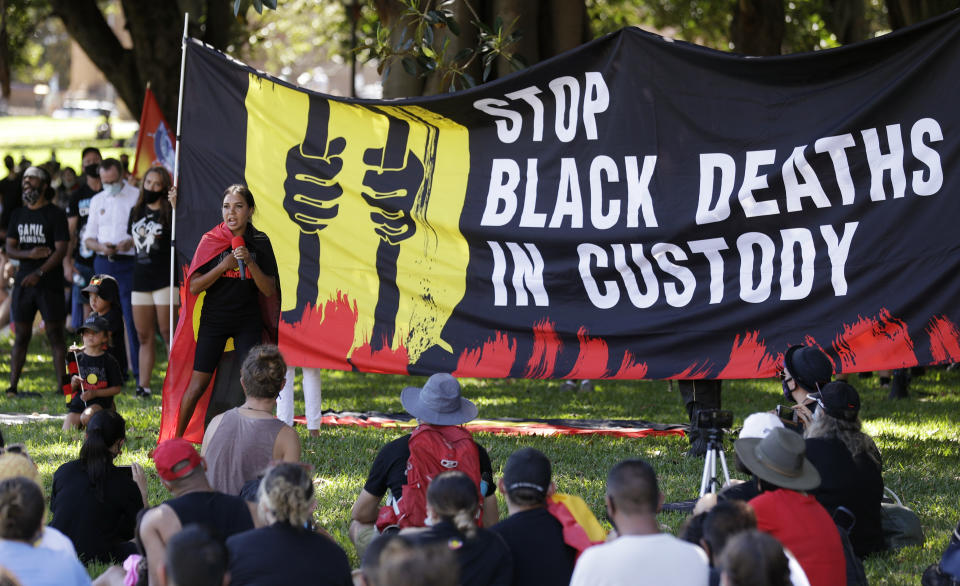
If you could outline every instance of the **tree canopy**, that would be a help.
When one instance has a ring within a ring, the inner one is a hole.
[[[213,46],[260,62],[269,70],[293,79],[314,65],[319,52],[346,58],[353,52],[360,61],[377,60],[384,76],[384,96],[391,97],[431,94],[459,89],[493,79],[568,50],[593,38],[629,25],[649,26],[675,38],[746,54],[765,55],[822,49],[853,42],[939,14],[957,6],[956,0],[673,0],[278,0],[112,0],[0,0],[0,88],[8,96],[10,78],[29,72],[31,81],[48,74],[50,60],[44,49],[63,30],[78,43],[132,111],[138,113],[149,81],[168,120],[176,118],[183,12],[191,13],[189,34]],[[108,24],[107,12],[121,8],[133,46],[126,49]],[[351,25],[356,21],[356,47],[351,46]]]

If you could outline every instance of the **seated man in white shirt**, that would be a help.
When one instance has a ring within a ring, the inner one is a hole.
[[[571,586],[667,584],[679,586],[690,585],[704,586],[708,583],[709,568],[706,554],[701,548],[661,532],[656,517],[665,498],[659,490],[656,474],[650,464],[638,459],[621,461],[608,473],[605,503],[608,515],[619,535],[614,541],[588,548],[579,558],[572,577]]]

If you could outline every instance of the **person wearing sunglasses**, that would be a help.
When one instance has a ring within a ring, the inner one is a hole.
[[[833,374],[833,365],[825,353],[815,346],[796,345],[789,348],[785,354],[783,364],[779,373],[784,398],[795,403],[789,407],[791,414],[784,413],[782,409],[778,409],[778,414],[784,421],[786,427],[802,433],[803,428],[812,421],[813,412],[816,408],[816,401],[808,395],[819,392],[831,379]]]

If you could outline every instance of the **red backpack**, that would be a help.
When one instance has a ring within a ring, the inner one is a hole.
[[[410,454],[406,468],[407,482],[402,487],[402,496],[398,501],[389,492],[387,504],[381,508],[376,524],[377,529],[382,533],[384,529],[391,526],[406,527],[423,527],[426,517],[426,491],[432,479],[443,472],[460,471],[472,479],[477,489],[478,507],[477,520],[481,525],[483,496],[480,490],[480,473],[479,450],[470,433],[460,426],[435,426],[422,423],[411,435],[409,441]]]

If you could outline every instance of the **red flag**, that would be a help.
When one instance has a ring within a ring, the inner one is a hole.
[[[174,162],[175,156],[173,132],[165,120],[157,102],[149,86],[146,89],[138,136],[134,165],[132,174],[139,179],[151,166],[164,166],[172,175],[174,171]]]

